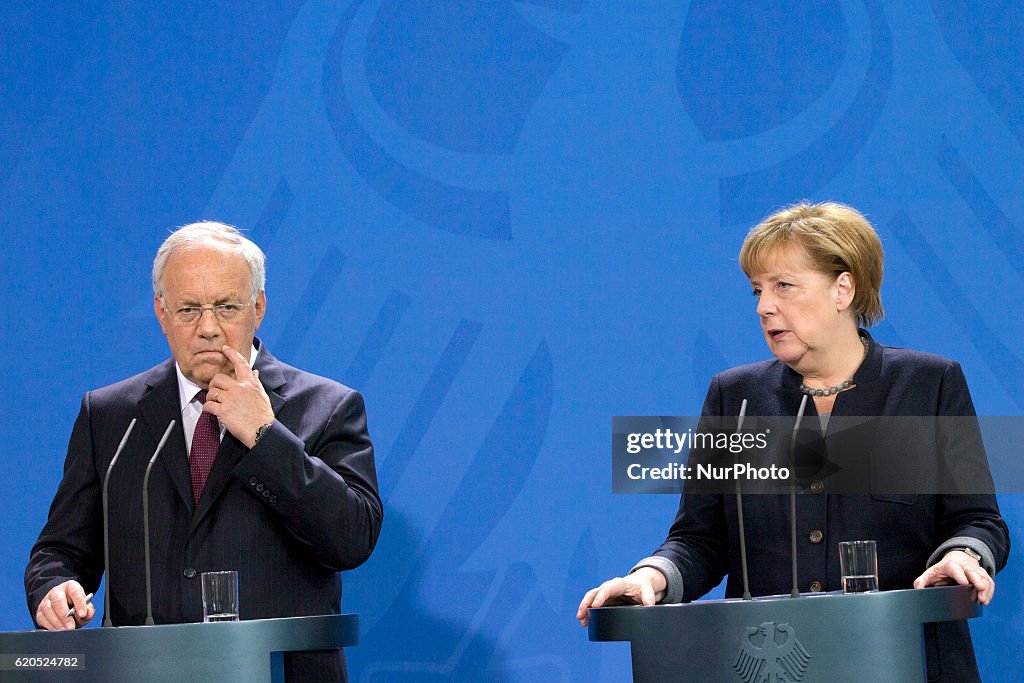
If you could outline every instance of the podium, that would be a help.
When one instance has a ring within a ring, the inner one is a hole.
[[[633,678],[635,682],[688,681],[742,681],[748,683],[761,680],[816,681],[926,681],[922,624],[973,618],[982,613],[971,586],[951,586],[844,595],[840,592],[788,596],[702,601],[676,605],[606,607],[590,609],[589,640],[631,642]]]
[[[214,623],[196,623],[79,629],[74,631],[27,631],[0,633],[0,654],[5,670],[0,670],[0,679],[15,681],[147,681],[175,683],[182,681],[283,681],[283,652],[338,649],[358,643],[358,614],[341,614]],[[44,657],[79,658],[80,668],[13,669],[12,655],[23,657]]]

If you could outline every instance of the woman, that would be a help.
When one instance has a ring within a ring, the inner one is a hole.
[[[743,398],[748,399],[747,415],[794,416],[804,395],[809,396],[805,419],[819,419],[825,432],[831,416],[975,415],[972,401],[959,364],[935,355],[878,345],[864,329],[883,317],[880,295],[883,260],[881,243],[867,220],[853,208],[835,203],[799,204],[778,212],[751,230],[740,251],[740,264],[751,283],[762,331],[774,359],[726,371],[714,377],[702,410],[704,416],[737,415]],[[995,587],[992,577],[1005,564],[1009,548],[1008,533],[993,495],[828,495],[822,482],[814,482],[799,499],[797,516],[800,591],[814,592],[841,589],[835,544],[842,540],[877,539],[881,590],[956,583],[975,586],[980,602],[989,604]],[[576,617],[586,626],[589,608],[628,601],[648,605],[694,600],[714,587],[728,574],[726,597],[740,597],[742,591],[735,501],[731,496],[685,494],[667,539],[654,554],[638,563],[626,577],[614,578],[585,593]],[[758,568],[750,577],[753,595],[787,594],[791,587],[788,528],[789,502],[784,496],[745,496],[744,506],[749,566]],[[930,680],[980,680],[966,622],[947,622],[925,626],[926,658]]]

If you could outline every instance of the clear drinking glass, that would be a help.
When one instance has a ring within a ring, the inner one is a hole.
[[[238,571],[233,571],[202,572],[201,577],[204,622],[238,621],[239,606],[238,591]]]
[[[878,591],[878,574],[876,542],[872,540],[862,540],[860,541],[848,541],[839,543],[839,553],[843,591],[849,593],[874,592]]]

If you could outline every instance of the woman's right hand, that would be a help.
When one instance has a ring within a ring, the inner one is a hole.
[[[588,609],[617,604],[640,604],[646,606],[652,606],[665,596],[667,584],[665,576],[659,571],[651,567],[642,567],[628,576],[613,578],[590,590],[585,594],[579,606],[576,617],[585,628],[589,622]]]

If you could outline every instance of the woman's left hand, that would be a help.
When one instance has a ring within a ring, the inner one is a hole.
[[[988,605],[994,595],[995,585],[994,579],[982,568],[977,560],[964,552],[957,550],[949,552],[937,563],[929,568],[914,581],[914,588],[922,588],[930,586],[958,584],[963,585],[971,585],[976,589],[979,602],[984,605]]]

